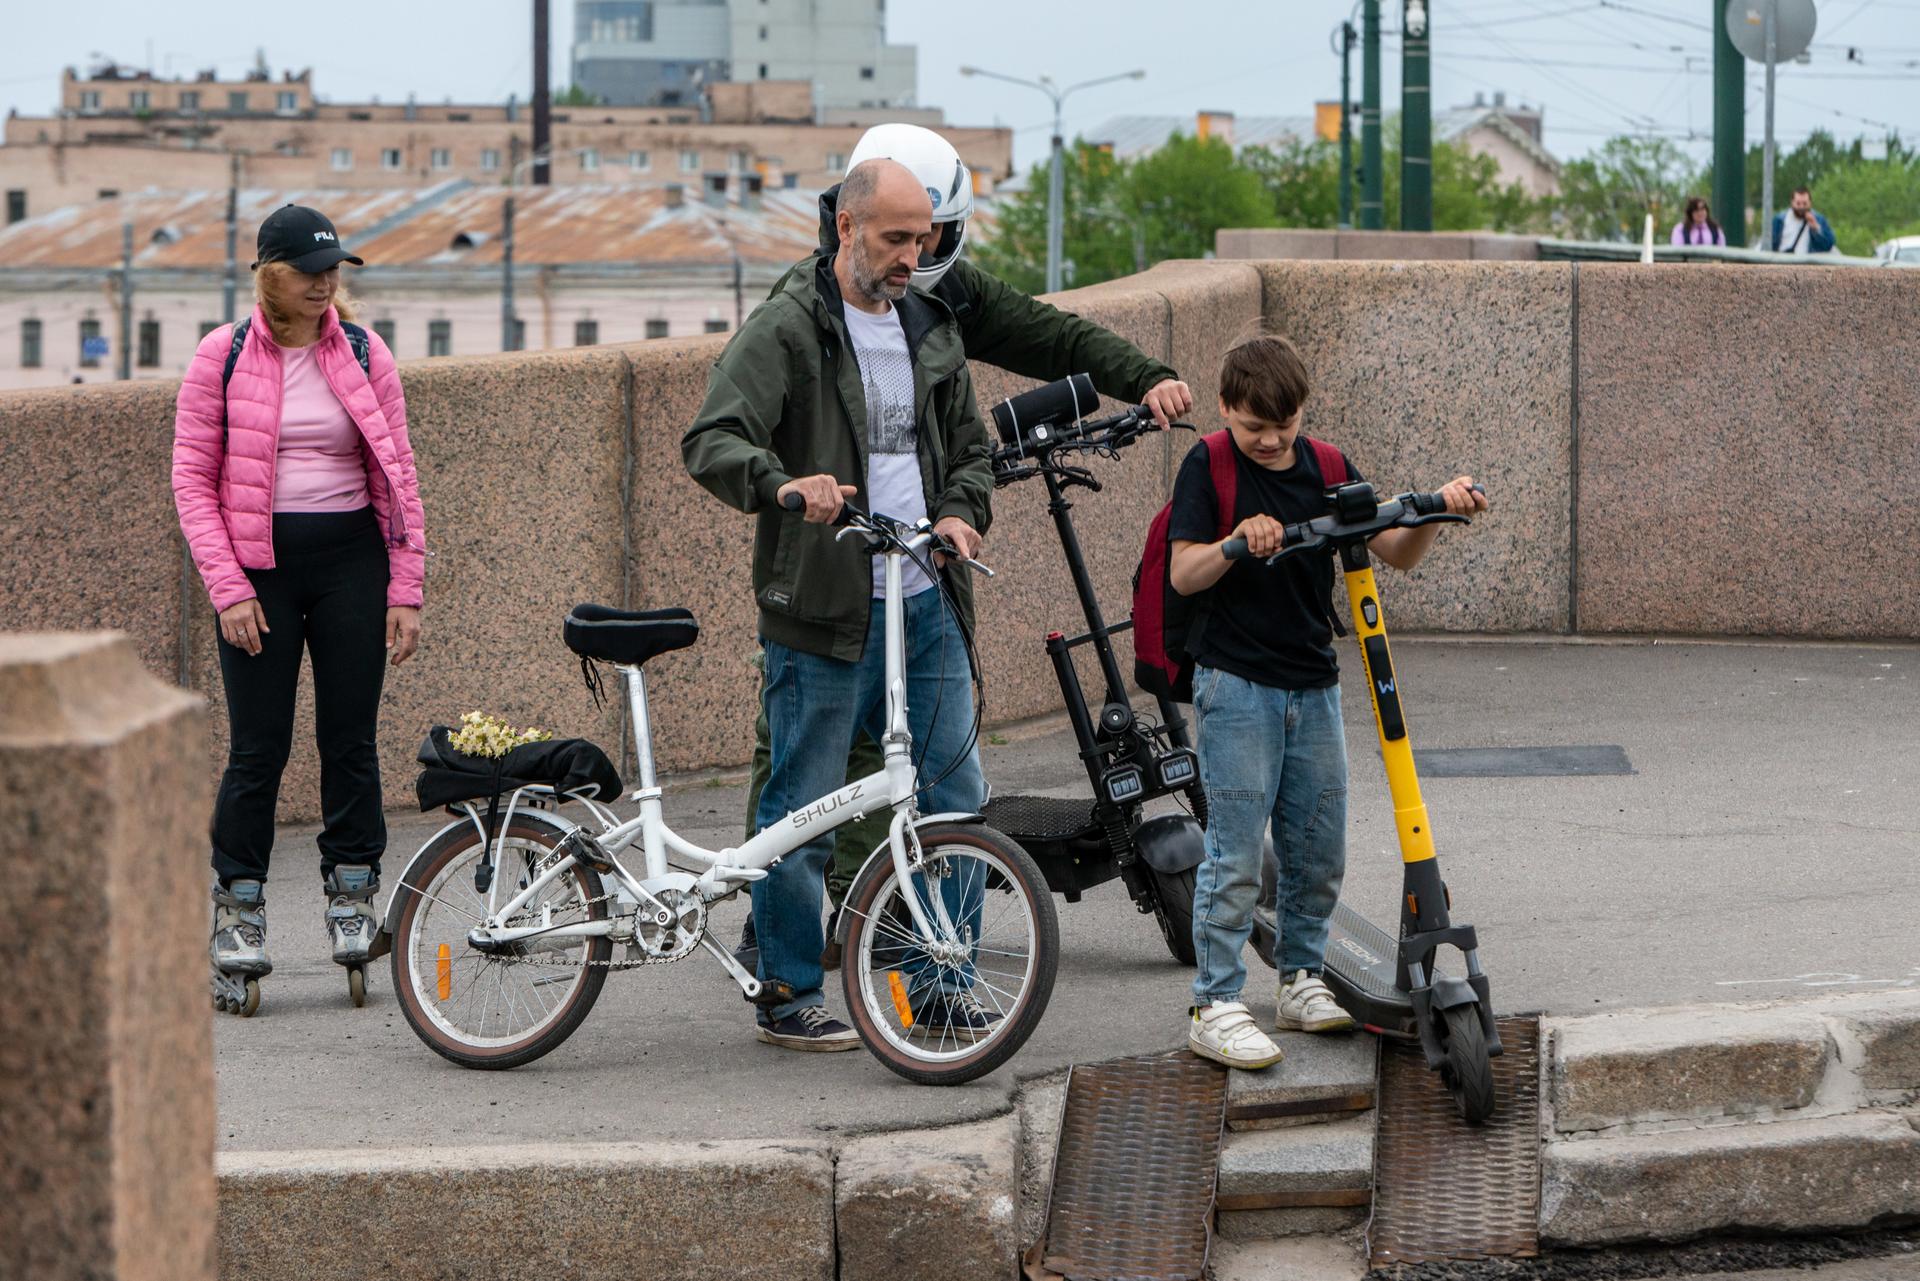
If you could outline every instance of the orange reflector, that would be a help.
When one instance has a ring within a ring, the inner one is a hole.
[[[1409,892],[1406,896],[1407,903],[1410,915],[1417,920],[1419,916],[1417,896]]]
[[[451,995],[451,963],[450,946],[444,942],[437,946],[437,992],[439,1000],[443,1002],[449,1000]]]
[[[914,1021],[905,986],[899,972],[891,970],[887,972],[892,998],[897,1014],[904,1028],[911,1028]]]

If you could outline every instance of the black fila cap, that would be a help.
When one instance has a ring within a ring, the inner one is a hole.
[[[252,265],[253,269],[270,262],[286,262],[299,272],[313,274],[323,272],[343,261],[359,266],[364,265],[363,260],[342,248],[333,224],[320,212],[311,208],[289,204],[274,211],[260,226],[257,239],[257,259]]]

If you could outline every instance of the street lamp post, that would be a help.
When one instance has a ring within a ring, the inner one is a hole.
[[[520,350],[520,345],[516,340],[516,323],[513,270],[515,195],[521,174],[530,166],[544,166],[550,157],[548,149],[539,149],[526,159],[510,164],[506,185],[508,189],[503,207],[502,224],[502,351]],[[512,139],[513,151],[518,151],[518,135]]]
[[[1066,97],[1079,90],[1126,79],[1143,79],[1147,73],[1140,69],[1083,82],[1063,88],[1056,86],[1050,77],[1043,76],[1035,82],[971,66],[962,66],[959,70],[963,76],[982,76],[1040,90],[1050,98],[1054,108],[1049,185],[1047,244],[1046,292],[1058,292],[1062,287],[1064,194],[1062,105]]]

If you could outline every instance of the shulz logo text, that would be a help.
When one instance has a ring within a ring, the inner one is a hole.
[[[796,827],[805,827],[849,805],[863,794],[864,783],[857,783],[850,786],[846,794],[829,797],[795,813],[792,821]]]

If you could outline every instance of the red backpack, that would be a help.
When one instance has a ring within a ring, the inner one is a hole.
[[[1134,575],[1132,612],[1135,652],[1135,681],[1142,689],[1178,702],[1191,702],[1193,663],[1185,647],[1206,596],[1185,597],[1172,588],[1169,575],[1171,502],[1158,511],[1150,524],[1142,557]],[[1223,429],[1202,438],[1208,448],[1209,470],[1220,518],[1216,538],[1224,538],[1236,527],[1237,473],[1230,433]],[[1297,441],[1311,449],[1326,488],[1331,489],[1347,482],[1345,459],[1335,446],[1302,435]]]

